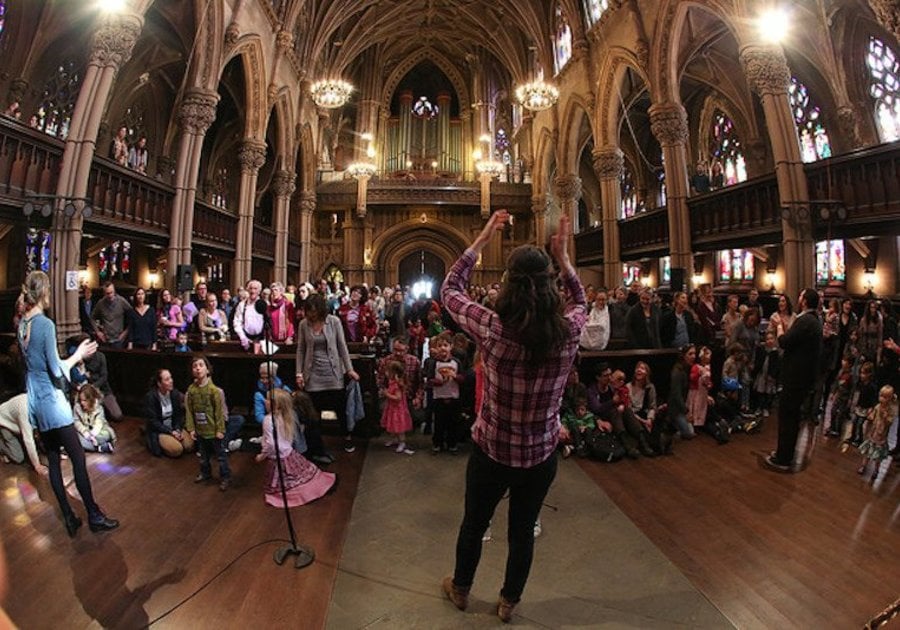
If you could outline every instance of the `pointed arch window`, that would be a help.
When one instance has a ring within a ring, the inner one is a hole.
[[[623,286],[629,287],[636,282],[638,283],[642,283],[641,276],[642,278],[642,267],[639,265],[623,263]]]
[[[789,88],[789,98],[799,138],[802,160],[807,163],[831,157],[832,151],[829,137],[824,125],[820,108],[811,100],[807,87],[793,76]]]
[[[875,100],[875,111],[876,123],[880,139],[884,142],[890,142],[900,139],[900,65],[893,50],[878,38],[870,37],[866,62],[870,77],[869,93]]]
[[[71,59],[58,66],[56,74],[49,79],[44,87],[41,102],[35,118],[35,128],[47,134],[63,139],[67,138],[72,115],[79,90],[82,76],[81,70]]]
[[[555,25],[556,23],[554,46],[555,53],[556,73],[560,72],[572,56],[572,35],[571,28],[565,13],[561,5],[557,3],[555,14]]]
[[[741,282],[753,282],[755,275],[754,257],[751,251],[740,249],[731,249],[719,251],[719,268],[718,279],[720,283]]]
[[[635,182],[633,174],[626,161],[624,166],[620,184],[621,188],[621,200],[620,219],[629,218],[635,215],[638,211],[638,202]]]
[[[816,278],[817,284],[842,283],[846,282],[846,272],[844,240],[827,240],[816,243]]]
[[[584,5],[589,26],[590,25],[596,24],[600,19],[604,13],[609,7],[609,0],[585,0]]]
[[[746,165],[741,142],[736,133],[733,121],[721,110],[716,110],[713,119],[713,127],[711,131],[711,140],[710,153],[713,158],[711,184],[714,189],[735,184],[746,181],[747,177]]]

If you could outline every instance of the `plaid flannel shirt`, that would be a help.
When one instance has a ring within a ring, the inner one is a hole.
[[[581,331],[587,317],[583,287],[574,273],[562,273],[562,279],[569,293],[564,314],[569,326],[569,336],[557,353],[537,365],[528,359],[524,339],[514,338],[512,333],[506,333],[497,313],[468,298],[466,287],[477,258],[473,249],[467,249],[450,270],[441,289],[443,304],[463,330],[475,338],[482,355],[484,374],[484,401],[472,429],[473,441],[491,458],[501,464],[518,468],[530,468],[544,461],[553,454],[558,442],[560,405],[569,372],[576,356]]]

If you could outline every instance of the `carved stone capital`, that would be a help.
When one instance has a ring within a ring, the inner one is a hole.
[[[293,50],[294,42],[294,37],[292,32],[285,30],[278,31],[276,38],[276,47],[283,55]]]
[[[781,48],[772,46],[760,46],[752,45],[742,49],[740,55],[744,70],[752,89],[760,96],[786,94],[790,84],[791,74],[785,57]]]
[[[649,109],[649,113],[652,133],[663,147],[683,144],[687,141],[688,135],[687,113],[682,105],[675,103],[667,102],[652,105]]]
[[[307,214],[311,214],[316,210],[317,202],[315,192],[305,190],[300,193],[300,208],[302,213]]]
[[[273,191],[276,197],[290,197],[296,191],[296,174],[285,170],[276,171],[273,181]]]
[[[264,164],[266,156],[266,143],[251,139],[246,139],[242,144],[238,153],[238,161],[241,167],[241,172],[253,175],[257,173]]]
[[[178,116],[181,127],[185,132],[203,136],[216,118],[216,107],[220,97],[216,93],[198,90],[192,90],[187,92],[182,102]]]
[[[240,28],[236,21],[232,21],[227,27],[225,33],[224,39],[226,47],[230,48],[234,46],[237,42],[240,36]]]
[[[554,178],[553,182],[555,195],[562,201],[567,202],[577,201],[581,198],[582,190],[582,183],[580,178],[573,174],[563,174]]]
[[[856,109],[850,105],[839,106],[836,112],[839,126],[842,134],[852,148],[859,148],[863,145],[859,132],[859,115]]]
[[[541,216],[546,214],[548,207],[546,195],[536,195],[531,198],[531,207],[532,213],[536,216]]]
[[[624,154],[618,147],[612,146],[606,146],[592,151],[592,162],[595,173],[601,180],[608,179],[620,179],[624,171]]]
[[[120,69],[130,58],[134,47],[140,35],[144,20],[140,16],[133,14],[120,14],[109,17],[103,21],[98,29],[94,32],[91,44],[90,64],[102,67],[112,67],[116,70]]]

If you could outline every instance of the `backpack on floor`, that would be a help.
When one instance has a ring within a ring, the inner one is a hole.
[[[676,432],[675,428],[669,420],[667,410],[665,404],[658,409],[655,416],[649,438],[649,443],[652,450],[658,455],[663,455],[672,454],[673,448],[674,436]]]
[[[588,456],[592,459],[608,463],[620,460],[625,454],[625,448],[612,433],[604,432],[598,429],[595,429],[586,436],[586,444]]]

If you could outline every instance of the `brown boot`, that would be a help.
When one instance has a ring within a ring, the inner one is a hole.
[[[513,612],[517,604],[518,603],[507,601],[501,594],[497,607],[497,614],[500,620],[506,623],[510,622],[512,618]]]
[[[465,610],[468,605],[468,598],[469,590],[460,588],[453,583],[453,576],[446,576],[442,582],[442,588],[448,599],[460,610]]]

